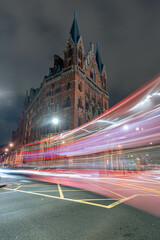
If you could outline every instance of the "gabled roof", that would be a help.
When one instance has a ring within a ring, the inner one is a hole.
[[[77,22],[77,12],[74,12],[74,19],[71,27],[70,34],[72,40],[74,44],[77,44],[79,40],[80,36],[79,30]]]
[[[101,58],[99,49],[99,45],[100,44],[96,43],[96,59],[98,66],[99,72],[102,72],[103,68],[103,64]]]

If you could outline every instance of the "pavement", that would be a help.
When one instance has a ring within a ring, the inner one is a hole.
[[[138,240],[160,240],[160,219],[152,215],[140,210],[127,205],[122,202],[116,205],[117,198],[106,197],[83,189],[79,189],[58,184],[45,183],[19,176],[4,175],[0,181],[8,186],[0,189],[0,240],[28,240],[32,239],[37,240],[73,240],[131,240],[129,239]]]

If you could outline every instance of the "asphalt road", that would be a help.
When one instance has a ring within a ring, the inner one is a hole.
[[[116,200],[105,197],[86,191],[78,189],[55,184],[38,182],[22,177],[2,175],[0,180],[0,184],[6,183],[8,186],[4,188],[0,188],[0,240],[73,240],[109,240],[113,239],[118,240],[126,239],[145,240],[160,240],[160,219],[137,209],[124,204],[123,203],[109,209],[104,207],[117,201]]]

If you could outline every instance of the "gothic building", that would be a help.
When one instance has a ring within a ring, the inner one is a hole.
[[[64,51],[64,59],[63,59],[57,55],[54,56],[54,65],[49,69],[49,73],[44,79],[39,88],[35,89],[31,88],[29,95],[27,91],[25,99],[23,112],[19,121],[17,130],[13,134],[12,139],[16,146],[53,136],[54,135],[77,127],[89,121],[103,112],[108,109],[108,102],[109,98],[107,90],[107,77],[105,67],[102,62],[98,44],[96,46],[96,52],[93,43],[91,43],[88,51],[85,55],[85,52],[82,37],[80,34],[77,22],[76,14],[75,12],[74,18]],[[54,125],[52,121],[53,117],[59,119],[58,125]]]

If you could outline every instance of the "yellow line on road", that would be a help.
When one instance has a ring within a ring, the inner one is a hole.
[[[41,190],[31,191],[34,192],[59,192],[59,188],[58,190]],[[85,192],[88,190],[64,190],[64,189],[61,191],[65,192],[66,191],[70,192],[75,191],[80,192],[78,191]],[[23,188],[24,188],[24,187],[23,186]]]
[[[85,204],[93,206],[96,206],[104,208],[109,209],[129,199],[130,198],[125,198],[120,201],[117,201],[117,204],[113,205],[113,204],[108,205],[108,206],[100,204],[98,204],[94,203],[81,200],[79,200],[68,198],[63,198],[55,196],[43,194],[29,191],[17,190],[13,189],[9,189],[9,190],[18,192],[23,193],[34,195],[41,196],[49,198],[58,199],[68,201],[79,203]]]
[[[59,195],[60,193],[60,198],[64,198],[64,196],[61,188],[59,184],[56,185],[58,185]]]
[[[133,198],[137,196],[137,194],[133,195],[132,196],[121,199],[109,205],[108,204],[108,208],[112,208],[124,202]]]
[[[117,201],[117,199],[108,199],[104,198],[106,199],[80,199],[83,201],[114,201],[112,200]]]
[[[17,186],[19,187],[15,188],[15,190],[19,190],[17,189],[21,188],[21,186]]]

